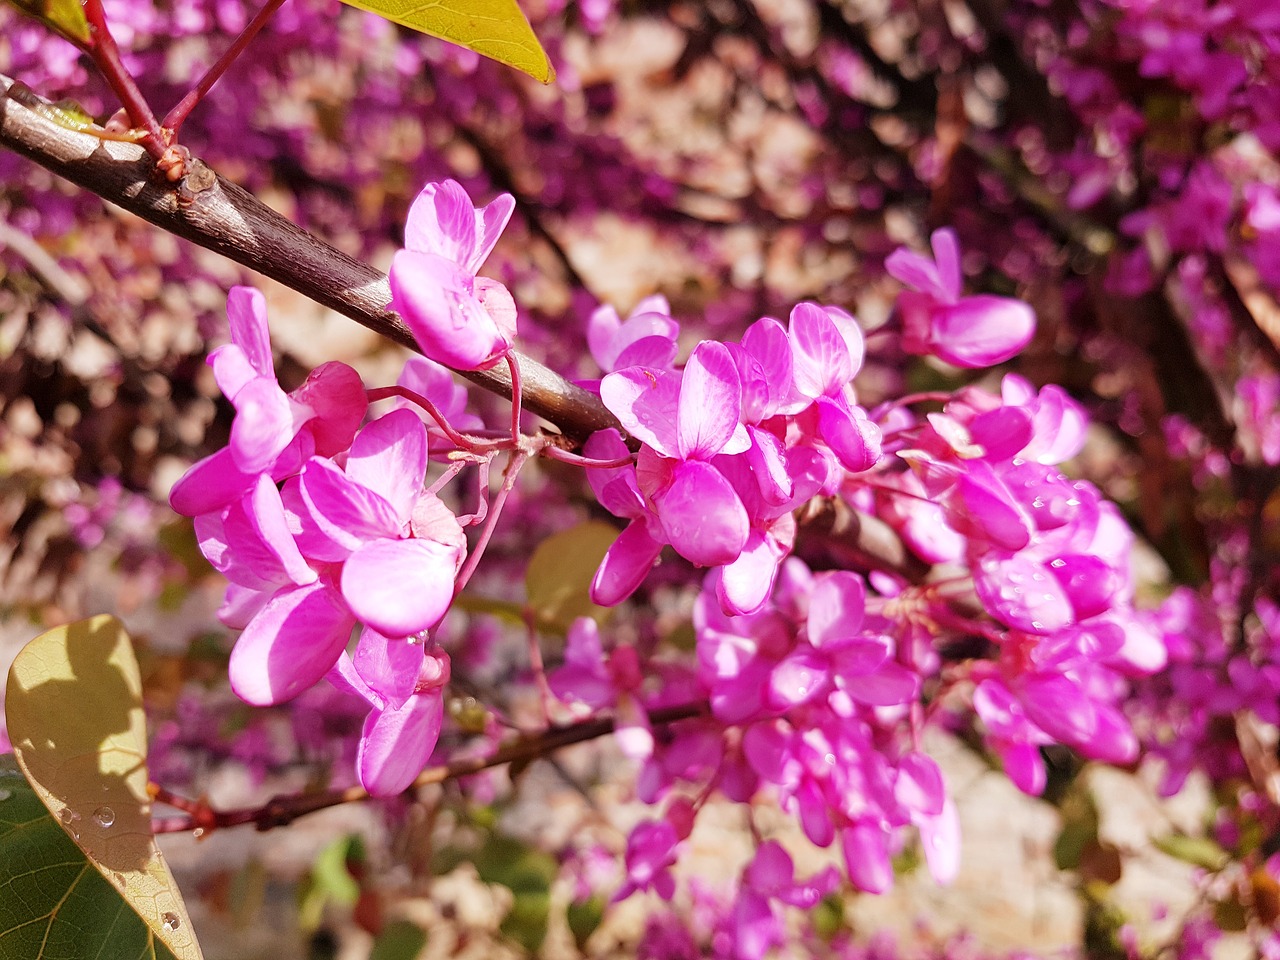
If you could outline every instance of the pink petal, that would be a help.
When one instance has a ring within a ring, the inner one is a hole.
[[[653,499],[666,538],[682,556],[698,566],[716,566],[730,563],[739,556],[746,544],[750,525],[745,509],[727,479],[709,464],[698,461],[686,461],[674,468],[671,485]]]
[[[859,675],[839,674],[839,686],[858,702],[872,706],[894,706],[910,702],[919,693],[920,677],[895,662],[885,662],[873,673]]]
[[[425,645],[402,638],[388,638],[367,625],[361,632],[352,662],[361,679],[386,704],[399,707],[414,691],[424,657]]]
[[[958,240],[954,231],[950,228],[942,228],[932,233],[930,240],[940,282],[947,298],[953,300],[960,297],[963,283]]]
[[[311,408],[315,416],[307,422],[306,428],[313,435],[316,455],[331,457],[348,449],[363,419],[368,405],[364,386],[358,373],[345,363],[331,361],[314,368],[303,383],[288,395],[295,401]]]
[[[393,510],[401,525],[407,522],[421,491],[427,463],[427,439],[425,425],[414,413],[406,409],[398,409],[366,425],[353,440],[345,469],[348,478],[379,495]]]
[[[229,665],[230,684],[240,698],[255,706],[269,706],[292,699],[324,677],[347,644],[355,621],[338,593],[323,583],[283,589],[273,595],[247,625],[233,648]]]
[[[175,484],[169,493],[170,504],[177,513],[190,517],[218,511],[250,490],[256,482],[256,475],[241,470],[234,461],[230,448],[226,447],[193,464]]]
[[[946,794],[941,772],[934,760],[925,754],[917,752],[908,752],[898,760],[898,775],[894,785],[894,795],[898,803],[916,813],[931,817],[942,812],[946,798]]]
[[[742,346],[753,360],[758,363],[769,390],[770,403],[775,408],[772,412],[798,412],[798,410],[776,409],[798,402],[794,392],[794,365],[791,344],[785,329],[778,321],[771,318],[763,318],[750,326],[742,338]],[[806,398],[802,398],[798,401],[804,406]]]
[[[404,525],[392,506],[379,495],[352,480],[328,460],[312,458],[302,470],[298,487],[307,517],[322,541],[305,528],[298,534],[299,543],[305,554],[324,560],[340,560],[368,540],[399,535]]]
[[[678,456],[683,459],[708,459],[722,452],[742,452],[724,450],[740,424],[741,406],[741,385],[736,366],[727,348],[722,344],[712,341],[703,341],[695,349],[684,369],[681,380],[678,404],[677,439]]]
[[[649,533],[647,523],[643,520],[633,520],[608,549],[593,579],[590,594],[593,602],[602,606],[614,606],[627,598],[638,588],[655,564],[664,544],[654,539]]]
[[[438,183],[429,183],[421,190],[411,206],[406,219],[405,246],[410,251],[432,254],[442,257],[461,267],[474,276],[477,267],[468,266],[476,252],[477,215],[474,205],[460,184],[451,179]]]
[[[892,887],[893,875],[888,849],[888,840],[885,830],[875,824],[865,821],[860,821],[840,832],[849,879],[857,888],[873,893],[884,893]]]
[[[680,391],[680,376],[668,371],[637,367],[612,373],[603,378],[600,385],[602,403],[616,416],[628,432],[664,457],[679,458],[677,421]]]
[[[986,555],[973,571],[976,592],[988,614],[1007,625],[1031,633],[1045,635],[1055,632],[1075,621],[1072,606],[1061,584],[1047,567],[1018,553],[1010,556]]]
[[[817,401],[819,416],[819,431],[823,440],[832,451],[845,469],[851,472],[859,472],[869,469],[877,463],[881,455],[881,432],[878,426],[869,420],[861,408],[848,405],[842,396],[835,399],[823,397]]]
[[[866,588],[860,576],[847,570],[820,573],[813,578],[806,631],[810,643],[817,648],[855,637],[861,629],[865,612]],[[882,654],[872,668],[885,658]]]
[[[475,251],[471,259],[462,265],[475,273],[489,256],[515,210],[516,202],[511,194],[503,193],[494,198],[490,203],[476,212]]]
[[[342,569],[341,582],[342,593],[357,618],[388,637],[407,637],[434,626],[446,613],[453,599],[456,551],[432,540],[411,539],[407,540],[376,540],[360,548],[348,558]]]
[[[790,321],[790,336],[793,352],[795,385],[800,392],[811,399],[839,392],[852,378],[854,370],[846,340],[828,314],[819,305],[805,302],[798,305],[792,310]]]
[[[991,460],[1012,460],[1031,442],[1033,435],[1033,421],[1031,415],[1024,408],[1013,406],[1004,406],[977,416],[968,427],[972,441],[983,447],[986,457]]]
[[[236,463],[244,472],[253,473],[269,470],[274,460],[289,445],[303,425],[314,414],[310,409],[291,400],[280,388],[274,379],[258,378],[249,382],[231,400],[237,411],[232,426],[229,445]]]
[[[772,590],[779,564],[785,555],[785,550],[770,537],[753,528],[742,551],[735,560],[723,567],[717,586],[717,596],[722,609],[727,613],[735,616],[754,613],[766,603]]]
[[[770,432],[756,427],[747,427],[753,445],[747,452],[748,462],[757,481],[761,498],[772,506],[781,506],[791,500],[794,490],[793,480],[787,469],[788,463],[783,442]]]
[[[220,391],[228,398],[233,397],[252,381],[260,379],[275,381],[274,373],[270,373],[265,378],[254,368],[246,354],[236,344],[228,344],[217,348],[208,355],[207,362],[212,369],[215,381]]]
[[[962,299],[954,305],[938,309],[934,314],[931,333],[932,353],[941,359],[958,367],[969,368],[992,366],[1009,360],[1027,346],[1035,332],[1035,314],[1027,304],[1010,298],[982,295]]]
[[[484,306],[475,296],[475,280],[461,271],[455,264],[439,256],[402,250],[393,257],[390,278],[392,293],[391,308],[398,312],[408,326],[427,357],[455,369],[479,369],[491,364],[511,346]]]
[[[429,693],[412,697],[400,707],[371,712],[364,725],[357,755],[357,769],[361,785],[373,796],[393,796],[406,790],[425,767],[438,741],[443,721],[443,695],[439,689]]]
[[[927,866],[935,881],[941,884],[951,884],[959,873],[961,832],[957,807],[950,798],[946,798],[940,813],[919,823],[918,827]]]
[[[885,259],[884,266],[887,273],[907,286],[945,302],[958,295],[958,290],[950,290],[939,275],[937,265],[929,258],[903,247],[896,250]]]
[[[825,692],[829,683],[829,666],[825,658],[820,656],[814,651],[801,648],[788,655],[771,672],[769,684],[769,706],[775,710],[786,711],[814,700]]]
[[[235,286],[229,290],[227,300],[227,313],[233,342],[242,352],[247,361],[259,376],[275,379],[265,299],[261,292],[254,288],[246,286]]]

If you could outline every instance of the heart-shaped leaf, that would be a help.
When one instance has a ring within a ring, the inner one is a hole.
[[[578,616],[595,616],[598,620],[608,615],[607,610],[592,603],[590,596],[591,582],[605,554],[618,535],[618,530],[609,524],[593,519],[549,536],[536,547],[529,560],[526,572],[526,592],[528,605],[543,623],[566,628]]]
[[[0,756],[0,891],[0,960],[78,960],[91,956],[103,960],[176,960],[172,954],[89,861],[43,805],[21,773],[12,754]]]
[[[14,661],[8,679],[5,706],[8,731],[18,763],[35,794],[95,869],[178,960],[200,960],[201,956],[183,901],[152,833],[140,672],[129,639],[118,619],[100,616],[48,631],[27,644]],[[108,933],[88,918],[103,916],[100,911],[68,922],[64,936],[90,936],[97,946]],[[64,889],[59,918],[86,879],[77,870],[73,887]],[[98,956],[93,952],[65,956]],[[129,956],[150,956],[143,951]]]
[[[432,0],[426,3],[401,0],[343,0],[352,6],[378,14],[396,23],[459,45],[526,73],[545,84],[554,79],[554,69],[526,19],[514,0]]]

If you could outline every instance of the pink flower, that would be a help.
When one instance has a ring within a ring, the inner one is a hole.
[[[885,260],[886,271],[912,289],[899,295],[898,307],[903,326],[902,349],[911,354],[932,355],[956,366],[968,368],[991,366],[1006,361],[1021,351],[1030,341],[1035,329],[1035,314],[1025,303],[1009,298],[987,295],[964,297],[958,245],[954,231],[944,229],[933,232],[931,239],[934,261],[901,247]]]
[[[357,755],[357,772],[361,785],[373,796],[393,796],[408,788],[427,763],[437,743],[443,723],[443,693],[450,677],[450,659],[444,651],[407,639],[388,638],[367,627],[362,633],[353,658],[343,652],[327,678],[338,688],[362,698],[372,707],[362,729]]]
[[[234,287],[228,294],[227,308],[233,342],[216,349],[208,359],[220,388],[236,409],[229,446],[194,464],[172,488],[169,501],[176,512],[192,517],[219,510],[254,488],[259,473],[266,473],[278,481],[296,472],[310,455],[333,456],[348,447],[367,407],[363,384],[354,369],[340,362],[328,362],[313,370],[304,384],[288,395],[280,387],[273,370],[265,303],[260,291],[247,287]]]
[[[429,358],[456,369],[471,370],[493,366],[510,350],[516,331],[516,307],[507,289],[499,282],[475,274],[490,253],[514,210],[515,200],[505,193],[478,211],[462,187],[452,180],[426,185],[412,204],[406,226],[405,248],[394,256],[390,273],[392,296],[390,306],[400,314]]]

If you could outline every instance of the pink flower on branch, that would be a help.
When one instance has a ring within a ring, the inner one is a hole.
[[[1034,333],[1035,317],[1031,308],[1021,301],[992,295],[964,296],[959,250],[955,232],[942,228],[931,235],[934,260],[901,247],[885,260],[886,272],[912,289],[899,296],[898,307],[903,327],[902,347],[907,353],[933,356],[959,367],[970,368],[991,366],[1008,360],[1025,348]]]
[[[425,186],[411,206],[406,224],[405,247],[394,256],[390,272],[391,308],[397,311],[408,325],[427,357],[457,370],[485,369],[499,362],[510,350],[516,331],[516,307],[507,289],[499,282],[475,274],[491,252],[515,207],[514,197],[504,193],[483,208],[477,210],[463,188],[453,179]]]

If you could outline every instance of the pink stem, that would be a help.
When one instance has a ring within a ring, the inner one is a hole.
[[[520,441],[520,422],[522,411],[522,384],[518,356],[513,352],[507,352],[506,361],[510,371],[512,391],[511,404],[511,437],[514,444],[518,445]]]
[[[110,32],[101,0],[82,0],[83,10],[91,28],[92,42],[87,51],[122,103],[133,126],[145,130],[147,135],[141,142],[145,149],[158,161],[164,159],[168,148],[162,129],[149,105],[124,65],[117,46]]]
[[[525,451],[516,450],[511,453],[500,489],[489,509],[489,514],[479,537],[456,580],[454,593],[455,597],[463,590],[477,566],[493,533],[506,501],[513,488],[517,476],[529,456]]]
[[[539,450],[540,454],[554,460],[587,468],[602,469],[615,469],[629,466],[634,463],[634,458],[630,456],[608,460],[600,460],[589,458],[563,450],[552,445],[548,445]]]
[[[282,4],[285,0],[268,0],[267,4],[261,9],[222,55],[205,73],[199,81],[165,117],[162,126],[170,131],[170,135],[174,141],[182,124],[193,109],[217,82],[230,65],[243,51]]]
[[[434,420],[446,437],[460,449],[473,453],[480,454],[508,448],[510,444],[505,436],[499,441],[479,443],[454,429],[439,410],[430,400],[410,389],[399,385],[389,386],[367,390],[367,401],[371,403],[394,396],[407,400],[419,406]]]

